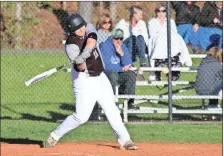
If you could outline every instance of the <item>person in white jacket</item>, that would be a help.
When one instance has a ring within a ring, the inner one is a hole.
[[[148,23],[149,39],[148,46],[148,50],[149,60],[151,67],[162,67],[167,65],[168,63],[167,35],[167,23],[166,12],[166,8],[164,4],[161,3],[156,6],[155,11],[156,17],[149,20]],[[192,66],[192,61],[190,57],[189,52],[185,43],[183,39],[178,33],[176,25],[174,20],[172,18],[170,22],[171,24],[171,48],[172,66],[175,67],[180,67],[184,65],[188,66]],[[150,79],[153,80],[161,80],[160,72],[151,72],[150,75]],[[180,77],[180,72],[176,71],[177,72],[172,72],[172,80],[176,80]]]
[[[125,19],[121,19],[115,26],[115,29],[119,29],[123,30],[124,34],[124,43],[128,48],[130,53],[131,53],[133,63],[134,62],[136,62],[136,56],[139,55],[140,62],[140,66],[142,67],[146,66],[146,56],[145,58],[146,50],[146,45],[148,42],[148,34],[146,25],[144,21],[142,20],[143,10],[141,7],[137,6],[133,6],[129,9],[130,15],[129,21],[125,21]]]

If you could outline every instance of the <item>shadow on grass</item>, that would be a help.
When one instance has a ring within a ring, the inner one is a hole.
[[[50,118],[39,116],[29,113],[22,113],[6,106],[4,106],[2,105],[1,107],[11,112],[11,113],[20,115],[22,117],[14,118],[8,115],[6,116],[1,116],[0,119],[3,120],[27,120],[36,121],[53,122],[57,122],[59,120],[63,120],[69,115],[71,114],[65,114],[59,113],[52,111],[47,111],[47,113],[51,116]],[[65,104],[63,103],[62,105],[70,106],[70,104]],[[66,110],[69,110],[73,107],[71,107]]]
[[[68,115],[72,115],[70,114],[68,114],[64,115],[66,114],[57,113],[52,111],[48,111],[49,115],[50,113],[51,119],[54,123],[55,122],[59,120],[64,120]]]
[[[9,115],[1,116],[0,119],[3,120],[22,120],[41,121],[54,123],[56,122],[63,121],[69,114],[64,114],[53,111],[55,110],[49,111],[46,112],[49,114],[49,117],[44,117],[38,114],[24,113],[20,112],[15,109],[9,107],[5,105],[3,105],[0,107],[9,111],[13,114],[18,114],[21,116],[17,118],[14,118],[8,114]],[[168,117],[166,116],[155,116],[153,115],[149,117],[143,117],[139,115],[138,116],[134,115],[129,115],[129,121],[141,121],[145,122],[149,121],[159,121],[168,120]],[[173,114],[174,121],[175,120],[183,120],[198,121],[202,120],[202,117],[200,116],[195,116],[184,114],[185,115],[178,114],[180,115]],[[62,110],[75,111],[75,107],[73,103],[60,103],[59,109]],[[178,109],[188,109],[186,110],[193,109],[201,109],[201,106],[187,107],[188,108],[185,107],[174,104],[172,106]],[[91,115],[89,121],[95,121],[94,116],[94,112],[95,114],[96,110],[94,110]],[[158,104],[166,106],[168,106],[168,104],[167,102],[159,101]],[[103,121],[106,121],[104,120],[106,119],[102,118]]]
[[[189,110],[193,109],[191,110],[198,109],[202,109],[202,106],[196,106],[188,107],[190,106],[184,107],[173,103],[172,106],[176,108],[177,109],[182,109]],[[159,100],[157,104],[167,106],[169,105],[168,102],[160,101]]]
[[[43,146],[43,142],[38,140],[30,140],[26,138],[27,139],[21,139],[17,138],[19,139],[5,138],[1,138],[1,142],[11,144],[33,144],[40,145],[41,148]]]
[[[36,115],[25,113],[20,114],[23,116],[20,118],[19,117],[20,120],[23,119],[37,121],[54,122],[54,120],[52,119],[47,118],[39,116],[34,116]]]
[[[194,89],[194,86],[190,85],[192,86],[186,86],[188,87],[181,88],[174,90],[172,90],[172,94],[176,94],[180,93],[184,91],[188,91],[189,90]],[[165,92],[167,93],[159,94],[160,95],[168,95],[169,93],[170,92]],[[166,85],[166,87],[167,87],[167,86]]]
[[[65,103],[61,103],[60,108],[60,109],[65,110],[71,110],[75,111],[75,105],[73,104]]]
[[[2,120],[6,119],[4,120],[12,120],[12,117],[8,116],[4,116],[2,117],[1,115],[0,119]]]

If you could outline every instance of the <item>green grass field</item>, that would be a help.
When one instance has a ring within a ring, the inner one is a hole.
[[[37,74],[67,62],[67,56],[63,53],[53,53],[49,52],[43,53],[36,52],[28,53],[30,52],[22,53],[1,53],[1,125],[2,123],[1,136],[4,139],[18,139],[43,140],[47,137],[48,133],[55,128],[59,123],[56,121],[64,119],[68,115],[72,113],[74,109],[74,100],[72,87],[72,83],[70,77],[70,73],[66,73],[61,71],[52,76],[29,87],[24,86],[25,80]],[[188,124],[135,124],[137,125],[128,124],[127,126],[133,138],[133,140],[141,142],[178,142],[221,143],[222,139],[222,124],[204,124],[200,125]],[[87,124],[74,131],[73,131],[62,138],[62,141],[115,141],[116,139],[108,124]],[[159,89],[155,87],[136,87],[136,93],[142,95],[153,95],[168,93],[168,88]],[[201,104],[201,100],[177,100],[173,101],[173,106],[186,107],[199,107]],[[163,119],[168,120],[168,115],[152,114],[147,114],[143,115],[138,115],[139,118],[146,119]],[[187,80],[191,81],[195,79],[195,74],[182,74],[181,80]],[[144,103],[141,105],[148,106],[167,107],[167,101],[163,101],[163,104]],[[180,94],[190,95],[195,94],[194,88]],[[173,87],[173,90],[176,90],[187,87],[185,86]],[[199,62],[194,61],[194,66],[198,66]],[[146,73],[145,77],[149,76]]]

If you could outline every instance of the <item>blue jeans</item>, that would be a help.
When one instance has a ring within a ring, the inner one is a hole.
[[[146,44],[144,40],[143,36],[140,35],[138,36],[137,37],[132,35],[133,36],[131,36],[125,40],[124,39],[124,44],[127,46],[130,53],[132,57],[132,61],[135,62],[137,61],[136,58],[137,55],[139,55],[140,63],[145,63],[146,61],[145,55],[146,49]]]
[[[222,89],[223,85],[223,81],[218,81],[218,82],[214,91],[214,95],[218,95],[219,93]]]
[[[200,38],[199,33],[195,32],[194,33],[193,26],[192,24],[182,24],[177,27],[178,32],[183,38],[186,44],[191,44],[191,47],[194,48],[199,48],[200,46]]]

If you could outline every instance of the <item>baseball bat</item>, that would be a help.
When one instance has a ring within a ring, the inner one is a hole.
[[[75,62],[73,61],[66,63],[58,67],[50,69],[50,70],[43,72],[25,81],[25,85],[28,86],[29,86],[48,77],[53,74],[65,67]]]

